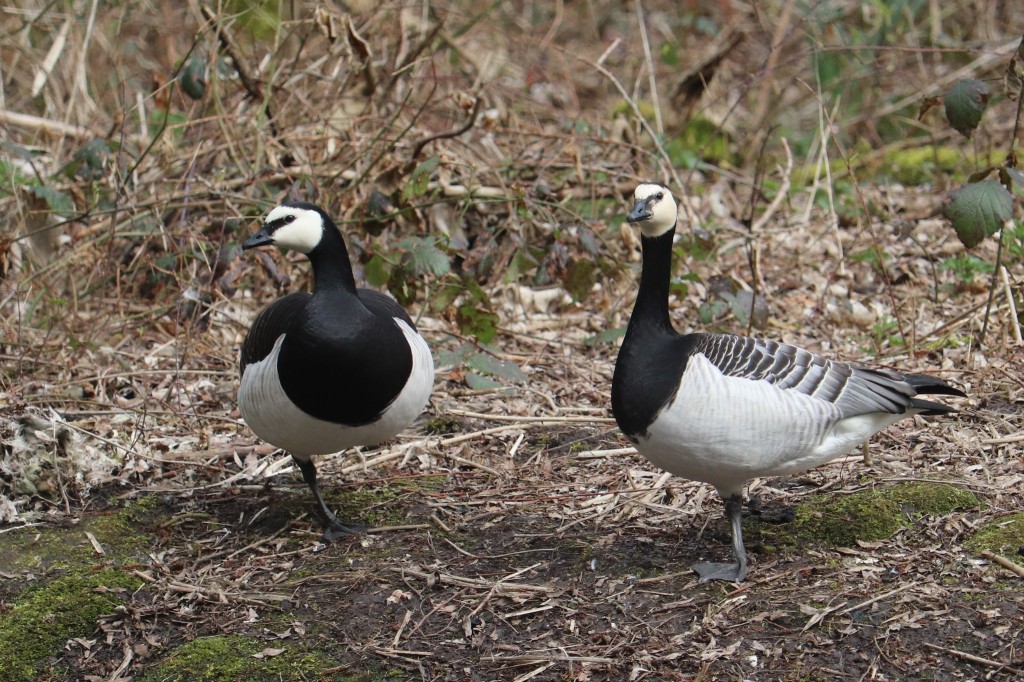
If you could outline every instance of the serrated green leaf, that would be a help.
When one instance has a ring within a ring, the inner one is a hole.
[[[452,350],[444,349],[439,350],[437,354],[437,362],[439,366],[461,366],[475,351],[475,345],[469,343],[465,343]]]
[[[414,169],[402,191],[402,197],[403,201],[408,202],[413,199],[421,196],[426,193],[428,186],[430,175],[439,164],[439,157],[435,156],[431,156],[422,162]]]
[[[466,303],[458,307],[456,314],[456,320],[462,333],[472,336],[485,344],[491,343],[496,335],[498,319],[497,314],[482,308],[476,303]]]
[[[947,94],[945,98],[945,115],[951,126],[966,137],[970,138],[974,129],[978,126],[988,102],[990,90],[987,84],[977,79],[962,79]]]
[[[29,185],[27,188],[34,196],[45,201],[51,211],[63,215],[71,215],[74,211],[74,204],[70,195],[66,192],[49,187],[40,185]]]
[[[206,85],[206,60],[198,56],[191,56],[181,72],[180,79],[182,89],[192,100],[199,100],[205,95]]]
[[[440,277],[450,271],[450,264],[447,254],[437,246],[434,237],[410,237],[399,242],[398,246],[404,250],[403,263],[414,275],[419,276],[429,273]]]
[[[968,248],[974,247],[986,237],[996,233],[1012,215],[1012,196],[998,181],[989,179],[978,183],[968,184],[950,193],[948,202],[944,208],[944,215],[949,219],[961,242]]]
[[[438,313],[445,311],[451,306],[463,291],[463,287],[459,285],[448,282],[437,288],[432,290],[428,302],[431,312]]]
[[[67,169],[74,176],[78,176],[88,180],[94,180],[103,176],[105,163],[111,150],[106,141],[101,138],[94,138],[81,146],[75,153]]]
[[[475,353],[469,359],[467,363],[468,367],[484,374],[501,377],[515,381],[526,381],[527,377],[515,363],[500,360],[489,354],[485,353]]]
[[[467,372],[464,377],[468,387],[474,390],[486,390],[498,388],[502,388],[503,384],[489,377],[483,376],[479,374],[471,372]]]

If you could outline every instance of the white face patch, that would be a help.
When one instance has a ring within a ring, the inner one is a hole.
[[[281,225],[272,235],[273,243],[279,247],[296,251],[305,254],[310,253],[320,241],[322,236],[324,227],[322,217],[317,211],[287,206],[278,206],[269,213],[265,220],[265,224],[293,216],[292,221]]]
[[[645,183],[638,186],[634,192],[634,202],[638,203],[650,199],[648,207],[652,214],[650,219],[640,222],[640,227],[642,234],[648,237],[657,237],[674,228],[677,218],[677,205],[670,190],[661,185]]]

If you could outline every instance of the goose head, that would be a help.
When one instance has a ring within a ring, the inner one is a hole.
[[[634,190],[634,204],[627,218],[628,223],[639,223],[642,234],[647,237],[658,237],[673,229],[677,219],[677,205],[671,192],[667,186],[656,183],[642,183]]]
[[[325,233],[327,219],[321,208],[306,202],[289,202],[278,206],[268,213],[259,231],[247,239],[242,245],[243,250],[266,245],[273,245],[308,255],[312,251],[319,245]]]

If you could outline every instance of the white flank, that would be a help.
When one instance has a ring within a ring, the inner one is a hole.
[[[404,321],[393,318],[406,337],[412,352],[412,370],[406,384],[398,396],[386,409],[380,419],[372,423],[354,427],[328,422],[308,415],[293,404],[286,396],[279,379],[277,361],[284,335],[278,338],[270,354],[264,360],[248,365],[242,378],[238,399],[239,408],[249,427],[263,440],[300,457],[338,452],[359,445],[375,445],[394,436],[411,424],[423,410],[430,396],[434,380],[434,366],[429,348],[423,338]],[[337,390],[359,390],[359,386],[338,386]]]
[[[680,477],[712,483],[724,496],[741,491],[745,482],[756,477],[796,473],[816,467],[849,451],[878,431],[916,411],[905,414],[874,413],[843,419],[832,403],[791,390],[780,389],[766,381],[726,376],[701,353],[690,358],[677,393],[672,402],[663,409],[637,446],[638,451],[656,465]]]

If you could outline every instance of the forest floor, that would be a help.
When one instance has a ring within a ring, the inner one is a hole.
[[[181,108],[183,131],[171,145],[76,157],[79,170],[95,161],[105,169],[43,184],[68,196],[74,217],[57,225],[30,222],[63,197],[35,189],[3,199],[24,230],[59,234],[52,243],[12,236],[3,242],[0,521],[0,680],[61,680],[431,680],[1011,680],[1024,678],[1024,462],[1021,458],[1024,348],[1016,336],[1012,293],[1024,277],[1024,249],[1006,248],[1007,282],[976,269],[996,259],[995,239],[967,253],[938,211],[945,195],[935,185],[908,187],[890,180],[847,185],[843,197],[793,185],[782,145],[769,174],[786,201],[754,200],[765,220],[745,225],[751,183],[709,165],[687,176],[671,311],[679,331],[712,329],[770,337],[847,361],[937,374],[966,392],[954,416],[906,419],[878,434],[865,449],[799,476],[755,480],[743,516],[752,569],[745,583],[699,583],[690,564],[729,556],[729,531],[713,488],[665,474],[636,454],[615,427],[608,402],[617,344],[633,303],[639,269],[638,238],[621,222],[633,184],[653,176],[672,179],[654,150],[566,114],[586,92],[606,115],[618,95],[597,63],[602,51],[575,45],[591,66],[555,51],[553,75],[521,74],[520,95],[504,80],[482,92],[517,113],[480,119],[457,99],[432,101],[431,75],[485,38],[473,26],[443,35],[435,66],[410,60],[419,90],[395,88],[354,124],[337,111],[309,120],[309,47],[274,75],[283,103],[272,119],[290,131],[274,137],[237,80],[230,113]],[[237,352],[248,322],[279,293],[309,285],[307,263],[300,257],[236,252],[263,212],[289,193],[321,201],[340,217],[360,276],[372,281],[381,266],[392,291],[404,292],[437,364],[435,391],[424,416],[391,443],[317,459],[325,496],[342,517],[372,529],[325,545],[309,492],[287,454],[257,440],[236,411]],[[410,47],[381,28],[383,11],[359,27],[377,55]],[[376,228],[362,211],[375,186],[385,189],[395,209]],[[475,126],[455,137],[430,142],[433,162],[410,142],[461,125],[468,115]],[[511,37],[548,45],[547,24],[513,24]],[[309,151],[340,128],[344,151]],[[68,146],[38,142],[40,154],[67,161]],[[644,60],[631,47],[614,68],[624,73]],[[397,135],[386,150],[375,136],[381,120]],[[341,51],[347,65],[361,44],[350,38]],[[262,163],[231,165],[250,151]],[[96,196],[110,203],[83,211]]]

